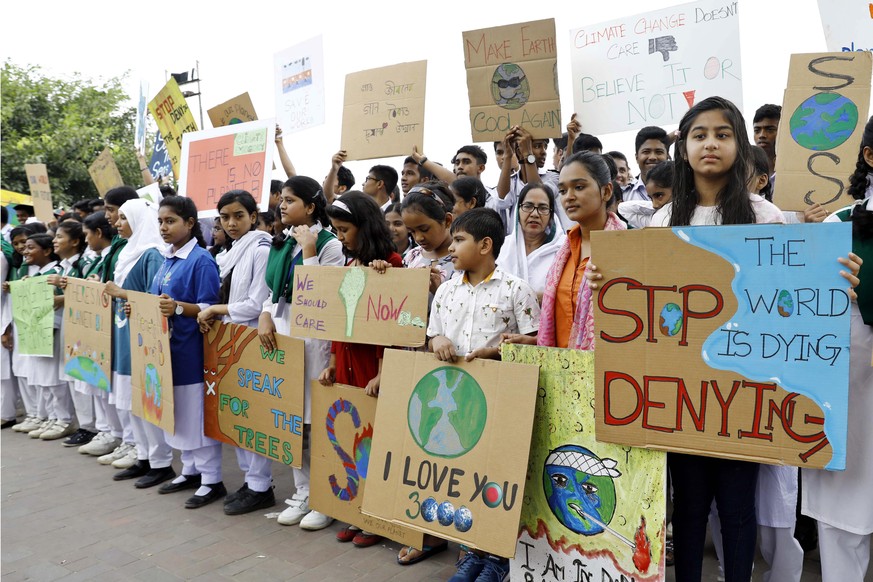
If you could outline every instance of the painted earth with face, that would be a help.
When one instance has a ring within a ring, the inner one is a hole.
[[[530,87],[524,71],[518,65],[511,63],[504,63],[497,67],[492,77],[491,88],[491,94],[495,104],[505,109],[513,110],[521,107],[530,99]]]
[[[595,465],[603,466],[599,459],[587,449],[576,445],[563,445],[548,456],[543,471],[543,487],[551,511],[562,524],[573,532],[587,536],[599,534],[604,531],[603,527],[588,517],[590,516],[604,524],[609,524],[615,513],[616,501],[616,493],[613,477],[608,474],[598,476],[574,467],[579,466],[578,459],[588,459]],[[617,471],[606,470],[607,473]]]

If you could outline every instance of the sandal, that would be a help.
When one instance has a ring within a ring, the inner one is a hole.
[[[448,542],[445,542],[436,546],[424,545],[420,551],[412,546],[406,546],[406,553],[403,558],[410,556],[413,552],[417,552],[419,554],[407,560],[403,560],[398,554],[397,560],[398,564],[405,566],[414,564],[431,557],[444,551],[448,548]]]

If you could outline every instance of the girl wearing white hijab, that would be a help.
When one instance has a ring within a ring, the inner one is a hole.
[[[116,334],[114,333],[112,394],[121,423],[130,427],[130,431],[125,430],[125,444],[131,445],[127,456],[112,463],[114,467],[125,469],[113,476],[114,481],[141,477],[134,485],[138,488],[151,487],[175,476],[172,466],[172,449],[166,442],[163,430],[131,414],[132,390],[131,386],[130,335],[127,316],[124,310],[128,291],[148,292],[154,277],[164,260],[159,250],[165,245],[159,231],[157,205],[143,199],[128,200],[120,207],[118,220],[115,225],[119,235],[129,240],[119,254],[114,273],[114,282],[107,282],[106,292],[114,298]],[[132,433],[133,443],[128,440],[127,435]]]
[[[518,206],[515,213],[519,225],[506,239],[496,263],[505,271],[526,281],[536,293],[541,302],[549,269],[566,236],[555,215],[555,200],[550,188],[541,184],[528,184],[521,191],[518,198]]]

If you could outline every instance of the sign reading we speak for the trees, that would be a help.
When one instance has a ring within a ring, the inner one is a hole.
[[[851,304],[837,258],[851,250],[851,224],[697,226],[594,233],[591,254],[596,257],[604,279],[595,301],[597,438],[601,441],[760,462],[837,470],[845,469],[846,455]]]

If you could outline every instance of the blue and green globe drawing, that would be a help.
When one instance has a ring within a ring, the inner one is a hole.
[[[83,356],[76,356],[68,361],[64,367],[64,372],[68,375],[76,379],[106,391],[110,389],[109,379],[101,368],[93,359]]]
[[[783,317],[790,317],[794,312],[794,303],[791,294],[786,290],[781,290],[777,299],[777,312]]]
[[[151,364],[147,364],[145,371],[145,391],[149,401],[159,410],[162,406],[162,390],[160,377],[157,368]]]
[[[822,92],[814,95],[805,100],[793,113],[789,121],[790,134],[797,144],[807,149],[815,151],[825,151],[833,149],[844,143],[852,134],[858,124],[859,114],[857,106],[848,98],[837,93],[829,92]]]
[[[461,369],[447,366],[435,369],[422,377],[415,387],[408,403],[408,426],[415,441],[426,453],[445,458],[454,458],[465,454],[475,447],[483,433],[487,418],[487,401],[479,383],[469,374]]]
[[[495,104],[505,109],[513,110],[521,107],[527,103],[530,98],[530,87],[525,73],[521,67],[513,63],[503,63],[498,66],[493,73],[491,85],[491,94]]]
[[[676,303],[667,303],[662,309],[659,318],[659,328],[662,334],[672,337],[676,335],[681,330],[682,324],[682,310]]]

